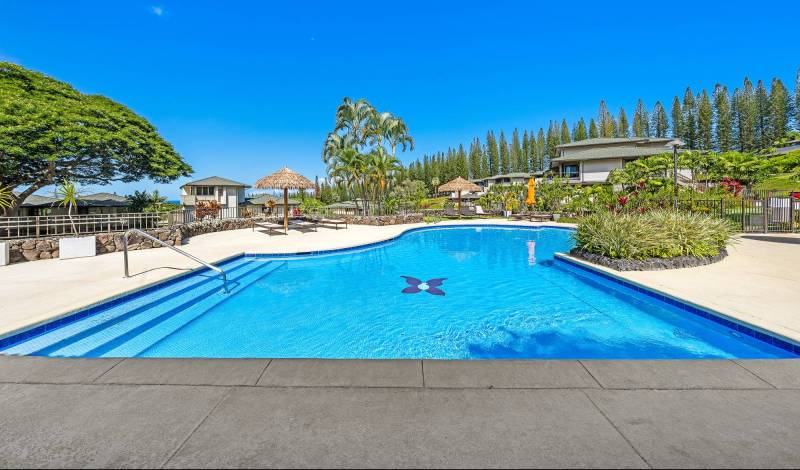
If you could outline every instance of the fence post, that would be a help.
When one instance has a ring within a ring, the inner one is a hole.
[[[764,195],[762,204],[763,224],[763,233],[768,233],[769,216],[768,213],[769,207],[768,209],[769,199],[769,192],[765,192]]]
[[[40,236],[40,225],[39,216],[37,216],[35,217],[36,227],[35,231],[36,233],[36,237],[34,237],[38,240]]]
[[[746,224],[745,203],[745,199],[743,195],[741,203],[741,210],[740,214],[741,220],[742,232],[746,232]]]

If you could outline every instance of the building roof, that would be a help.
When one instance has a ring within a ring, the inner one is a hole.
[[[620,144],[632,144],[668,142],[673,139],[665,138],[643,137],[636,137],[632,138],[592,138],[564,144],[558,146],[555,148],[570,148],[586,146],[590,146]]]
[[[671,152],[668,148],[610,146],[612,147],[605,147],[593,148],[574,152],[568,156],[552,159],[550,163],[558,163],[602,159],[625,158],[635,158],[669,153]]]
[[[243,183],[238,182],[228,179],[216,176],[206,178],[186,183],[180,187],[191,186],[237,186],[246,188],[250,188],[250,185]]]
[[[129,201],[127,197],[109,193],[97,193],[78,197],[78,206],[87,207],[125,207],[129,206]],[[50,207],[59,205],[61,201],[57,198],[34,194],[27,197],[19,207]]]
[[[512,172],[512,173],[496,175],[491,176],[483,178],[472,179],[468,180],[475,183],[482,182],[488,180],[506,178],[530,178],[532,174],[524,172]]]

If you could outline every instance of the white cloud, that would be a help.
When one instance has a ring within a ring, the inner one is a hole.
[[[159,17],[163,15],[164,14],[164,10],[163,7],[159,6],[152,6],[151,9],[152,13]]]

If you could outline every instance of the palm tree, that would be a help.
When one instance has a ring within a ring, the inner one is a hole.
[[[162,206],[166,203],[167,199],[165,196],[161,196],[158,190],[154,190],[150,197],[150,205],[155,212],[161,212]]]
[[[392,157],[396,157],[396,150],[398,145],[402,146],[403,152],[408,148],[413,151],[414,147],[414,141],[410,134],[407,126],[403,120],[399,118],[393,118],[389,133],[386,137],[390,144]]]
[[[72,216],[72,208],[77,205],[77,202],[80,196],[76,187],[74,184],[66,179],[64,179],[61,185],[57,188],[57,193],[60,199],[59,206],[68,208],[68,215],[73,230],[76,236],[79,234]]]
[[[0,214],[4,213],[8,209],[12,206],[13,200],[13,196],[12,192],[8,188],[0,186]]]
[[[402,170],[402,164],[398,159],[391,155],[387,154],[385,150],[382,146],[378,146],[369,156],[368,165],[368,177],[371,181],[373,190],[374,200],[380,202],[385,197],[390,182],[397,173]]]
[[[372,105],[364,99],[360,99],[354,102],[348,97],[345,97],[339,106],[336,111],[336,124],[333,132],[338,132],[344,130],[346,134],[350,134],[353,141],[357,146],[365,146],[370,123],[376,111]]]
[[[367,198],[366,185],[367,164],[365,156],[352,147],[341,150],[331,159],[328,168],[328,174],[335,180],[349,189],[353,190],[357,197],[360,190],[365,205],[363,208],[365,214],[367,211],[366,202]],[[356,201],[357,206],[359,201]]]

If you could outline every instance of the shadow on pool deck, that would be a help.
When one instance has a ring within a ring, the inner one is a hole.
[[[70,359],[0,356],[0,427],[0,464],[4,467],[162,467],[283,467],[541,467],[795,467],[800,460],[800,360],[706,361],[384,361],[252,359],[236,360],[190,359]]]

